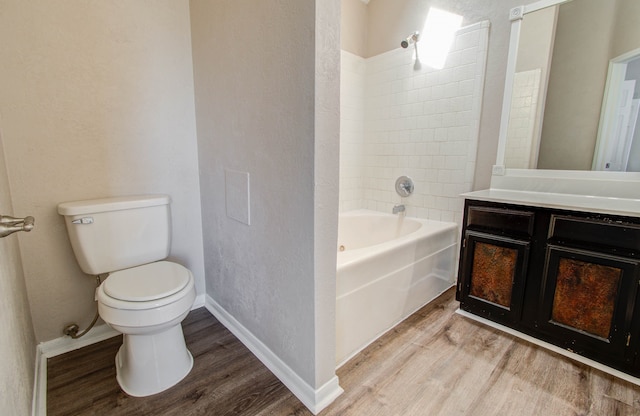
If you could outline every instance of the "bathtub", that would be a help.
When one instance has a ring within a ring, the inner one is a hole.
[[[365,210],[358,210],[340,214],[338,232],[336,324],[336,365],[340,366],[398,323],[454,285],[458,251],[458,229],[455,223],[425,220]]]

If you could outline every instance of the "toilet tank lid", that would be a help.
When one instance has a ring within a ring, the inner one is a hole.
[[[137,208],[141,208],[168,204],[172,201],[168,195],[160,194],[152,195],[138,195],[118,197],[113,197],[97,199],[67,202],[58,204],[58,214],[65,216],[80,215]]]

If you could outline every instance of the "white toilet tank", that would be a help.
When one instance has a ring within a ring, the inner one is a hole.
[[[166,195],[141,195],[137,196],[117,197],[61,203],[58,207],[58,213],[64,216],[67,229],[75,256],[82,270],[87,274],[96,275],[128,268],[152,262],[166,258],[170,252],[171,232],[170,197]]]

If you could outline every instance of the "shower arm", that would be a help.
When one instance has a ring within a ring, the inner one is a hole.
[[[416,45],[419,40],[420,36],[420,34],[417,30],[410,35],[401,41],[401,47],[406,49],[411,44],[412,44]]]

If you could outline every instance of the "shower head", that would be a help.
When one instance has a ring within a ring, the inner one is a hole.
[[[417,43],[419,39],[419,33],[420,32],[416,31],[401,41],[401,46],[402,48],[406,48],[411,44]]]

